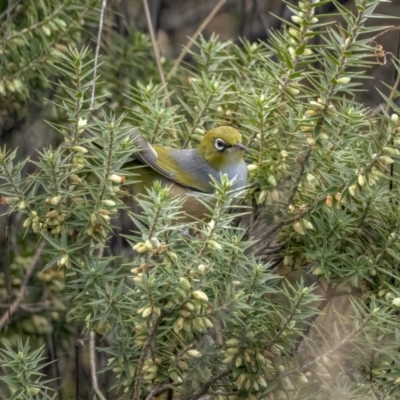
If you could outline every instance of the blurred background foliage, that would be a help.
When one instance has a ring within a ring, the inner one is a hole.
[[[118,0],[108,2],[104,22],[96,94],[102,96],[104,112],[126,113],[123,123],[137,126],[153,142],[195,146],[207,129],[217,124],[231,124],[240,128],[248,144],[263,143],[266,149],[252,149],[248,161],[258,169],[252,176],[251,202],[255,211],[250,219],[241,222],[256,236],[268,229],[287,200],[278,191],[286,172],[297,171],[305,161],[294,157],[305,136],[269,137],[270,132],[296,132],[300,126],[309,126],[301,118],[307,109],[305,105],[300,116],[291,96],[287,97],[289,106],[282,102],[276,82],[271,83],[271,75],[281,76],[286,66],[288,36],[284,34],[282,19],[288,20],[293,14],[287,2],[260,0],[227,0],[202,32],[202,36],[185,57],[185,62],[169,80],[168,88],[172,93],[166,95],[162,89],[141,1]],[[37,159],[36,149],[60,145],[62,139],[48,123],[63,124],[67,122],[67,114],[54,105],[65,95],[64,89],[53,83],[68,79],[54,65],[60,61],[59,52],[66,53],[69,47],[96,46],[101,1],[84,0],[2,0],[0,4],[0,144],[12,149],[18,147],[18,159]],[[1,267],[0,272],[0,315],[8,309],[8,291],[14,299],[21,287],[27,286],[23,300],[1,333],[1,344],[16,348],[18,338],[30,337],[30,345],[36,349],[45,344],[44,353],[52,362],[42,371],[51,379],[59,378],[48,385],[59,390],[61,399],[75,397],[76,362],[79,362],[81,398],[92,398],[87,339],[82,333],[83,323],[71,320],[68,313],[74,293],[65,287],[64,273],[55,268],[40,271],[50,256],[42,252],[43,261],[31,271],[32,257],[38,244],[36,236],[21,229],[21,214],[15,213],[0,220]],[[339,211],[334,215],[325,215],[319,208],[310,223],[322,235],[304,236],[304,226],[281,227],[279,241],[291,245],[278,247],[277,237],[255,250],[267,260],[275,246],[281,250],[277,265],[281,274],[293,273],[293,281],[313,282],[316,276],[349,284],[347,294],[334,305],[339,315],[349,309],[348,293],[361,297],[370,290],[388,301],[399,295],[394,283],[371,283],[370,255],[361,255],[368,243],[374,249],[374,261],[379,257],[388,235],[397,231],[393,224],[397,205],[384,186],[373,190],[349,211]],[[352,114],[351,123],[331,122],[332,131],[340,125],[342,130],[335,139],[347,146],[327,158],[315,156],[310,170],[319,171],[327,179],[324,187],[315,181],[322,177],[311,174],[306,175],[305,189],[297,196],[296,207],[301,210],[301,204],[313,204],[321,195],[326,206],[338,205],[343,199],[334,197],[356,163],[361,168],[368,152],[364,147],[357,150],[357,157],[348,149],[361,138],[352,136],[352,131],[365,132],[366,141],[376,144],[386,133],[373,131],[365,116],[380,112],[386,104],[379,91],[389,96],[397,72],[389,57],[398,54],[399,32],[391,29],[371,42],[364,41],[358,49],[368,51],[368,61],[362,65],[361,56],[348,72],[353,77],[362,79],[362,86],[348,86],[348,93],[335,94],[342,116]],[[188,39],[216,5],[215,1],[150,0],[149,4],[164,71],[168,74]],[[314,70],[334,68],[322,58],[338,50],[326,44],[326,35],[310,36],[310,44],[316,48],[327,46],[320,58],[300,63],[310,77],[303,89],[307,101],[319,91],[317,85],[312,86]],[[322,2],[316,13],[325,23],[335,22],[336,26],[346,26],[345,13],[336,14],[341,5],[355,15],[358,11],[354,1]],[[400,3],[380,3],[374,14],[400,15]],[[344,266],[329,268],[329,262],[337,257],[338,248],[328,248],[333,239],[338,243]],[[371,233],[354,254],[351,245],[362,230]],[[330,177],[326,166],[342,164],[341,176]],[[385,26],[396,24],[396,20],[385,17],[366,24]],[[101,374],[101,388],[112,387],[112,373]],[[113,240],[112,252],[119,255],[124,241],[117,235]],[[102,353],[98,358],[99,369],[106,365],[106,356]],[[27,164],[22,174],[35,172],[35,164]],[[262,68],[265,57],[271,59],[271,71]],[[273,169],[288,157],[286,170]],[[119,225],[127,231],[126,220],[121,213]],[[394,268],[392,259],[379,268]],[[6,389],[0,385],[0,398],[6,398]],[[270,49],[278,48],[283,45],[281,57]],[[309,270],[307,275],[298,272],[305,264]],[[265,103],[269,113],[261,115]],[[372,218],[379,208],[379,219]],[[32,275],[24,282],[27,270]],[[359,225],[370,218],[366,227]],[[94,113],[101,118],[103,110]],[[109,399],[114,395],[104,390]],[[370,31],[363,38],[377,33]]]

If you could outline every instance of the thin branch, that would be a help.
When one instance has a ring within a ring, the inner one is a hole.
[[[7,19],[6,17],[5,32],[2,47],[2,55],[0,67],[0,79],[2,75],[2,72],[6,57],[6,46],[8,38],[8,36],[7,38],[10,22],[10,18],[12,6],[11,4],[11,0],[8,0],[8,3],[6,11]]]
[[[153,389],[146,398],[145,400],[152,400],[154,397],[163,393],[170,389],[171,389],[171,385],[173,386],[177,386],[182,385],[179,383],[174,383],[170,384],[161,386],[157,386],[154,388]]]
[[[279,253],[286,244],[290,242],[293,238],[293,237],[292,233],[288,238],[281,242],[275,245],[268,245],[260,248],[256,248],[257,253],[261,253],[260,254],[261,259],[265,258],[269,258],[266,256]]]
[[[33,69],[37,69],[41,68],[41,66],[49,62],[50,60],[50,56],[42,56],[33,60],[27,65],[18,69],[14,74],[10,75],[8,79],[12,80],[13,79],[22,76],[28,71],[32,71]]]
[[[34,24],[29,27],[22,30],[7,38],[8,42],[16,38],[34,30],[35,29],[40,27],[44,25],[48,22],[54,19],[54,17],[61,13],[62,11],[66,6],[65,4],[62,4],[56,8],[53,12],[42,20]]]
[[[311,155],[312,151],[312,147],[309,147],[303,159],[300,164],[300,168],[297,176],[288,199],[282,210],[279,211],[278,214],[279,221],[266,230],[261,236],[259,240],[270,237],[274,233],[279,229],[284,226],[286,226],[300,219],[308,211],[309,210],[305,209],[299,212],[296,216],[289,218],[284,219],[284,213],[292,203],[296,195],[302,178],[305,171],[305,167]],[[270,252],[266,251],[263,255],[274,254],[275,251]],[[263,246],[256,248],[256,251],[262,250]]]
[[[7,310],[8,316],[8,320],[10,320],[11,316],[10,312],[11,308],[11,295],[12,291],[11,282],[11,278],[10,255],[10,226],[11,216],[10,214],[5,217],[5,241],[4,245],[5,249],[4,253],[5,269],[6,278],[7,292],[7,299],[8,305]]]
[[[40,258],[43,248],[44,250],[45,242],[43,239],[37,248],[35,253],[32,259],[30,264],[27,269],[19,290],[15,299],[11,305],[8,311],[6,311],[0,319],[0,331],[5,324],[9,322],[10,318],[15,312],[18,309],[19,305],[23,298],[31,275],[34,269]]]
[[[363,321],[359,328],[355,329],[350,335],[346,337],[340,342],[324,354],[319,356],[313,360],[307,363],[301,367],[301,371],[305,371],[307,369],[312,365],[320,362],[323,358],[328,357],[333,354],[337,352],[340,348],[346,344],[351,340],[369,323],[372,318],[371,314],[367,319]]]
[[[320,362],[323,358],[328,357],[335,353],[343,346],[348,343],[362,331],[366,325],[370,322],[374,315],[371,313],[363,320],[359,327],[355,329],[347,336],[325,353],[317,357],[313,360],[307,363],[300,367],[300,366],[282,374],[281,377],[288,376],[296,372],[300,371],[304,371],[308,369],[313,365]]]
[[[89,340],[90,362],[90,367],[92,383],[92,388],[93,390],[99,398],[101,400],[106,400],[105,396],[104,396],[99,388],[98,384],[97,375],[96,361],[95,342],[95,332],[91,331],[89,335]]]
[[[392,26],[382,31],[376,35],[370,38],[368,42],[368,44],[370,44],[376,41],[377,38],[388,33],[393,31],[400,30],[400,27],[398,26]],[[387,52],[385,53],[387,54],[391,54],[393,53]]]
[[[52,306],[50,301],[46,300],[48,301],[33,303],[27,303],[19,304],[18,309],[20,309],[26,312],[32,313],[36,313],[44,311],[66,312],[66,309],[61,307],[54,307]],[[8,311],[9,307],[10,309],[11,301],[10,304],[4,303],[0,303],[0,309],[7,309]]]
[[[203,116],[211,102],[215,94],[211,93],[209,93],[208,97],[196,116],[193,122],[193,124],[189,133],[188,134],[187,138],[183,144],[183,148],[187,148],[186,147],[189,143],[195,131]]]
[[[396,93],[398,87],[400,83],[400,74],[397,74],[395,82],[391,91],[389,99],[392,101],[394,100],[397,94]],[[388,101],[385,111],[386,114],[389,114],[390,110],[391,107],[389,102]],[[399,45],[400,43],[400,38],[399,40]],[[396,71],[397,73],[397,70]]]
[[[94,67],[94,73],[92,89],[90,107],[90,111],[92,111],[94,102],[95,94],[96,81],[98,64],[98,60],[101,43],[101,38],[104,20],[104,14],[107,2],[107,0],[103,0],[102,2],[102,6],[100,15],[99,28],[98,32],[96,50],[95,54]]]
[[[145,400],[151,400],[156,396],[165,392],[169,389],[169,387],[161,386],[156,386],[156,387],[152,389],[148,396],[147,396]]]
[[[160,315],[156,320],[153,325],[149,333],[146,341],[141,352],[138,364],[134,389],[133,400],[139,400],[140,396],[140,391],[142,379],[142,373],[144,365],[145,359],[150,348],[153,340],[158,328],[164,317],[165,313],[162,311]]]
[[[7,9],[3,12],[0,14],[0,20],[6,15],[10,14],[8,13],[10,12],[23,0],[18,0],[20,1],[16,1],[11,7],[7,7]],[[6,29],[7,31],[7,28]]]
[[[363,15],[363,12],[359,11],[352,30],[352,37],[348,43],[342,48],[340,56],[338,60],[339,62],[334,72],[327,90],[326,101],[326,105],[329,104],[334,94],[336,81],[346,64],[347,56],[348,58],[347,51],[354,42],[360,28]],[[294,219],[283,219],[285,210],[291,205],[297,193],[299,185],[304,174],[306,165],[308,162],[312,152],[312,147],[310,146],[300,164],[300,168],[288,199],[283,209],[279,212],[278,217],[280,220],[263,234],[261,238],[267,237],[289,222]],[[381,154],[380,152],[377,157],[361,170],[359,174],[363,174],[374,166]],[[317,123],[317,127],[321,127],[324,120],[324,115],[322,114]],[[285,87],[289,81],[289,75],[287,75],[285,79]],[[297,58],[293,63],[297,64]],[[295,218],[293,222],[297,219]]]
[[[55,343],[54,330],[47,333],[48,347],[50,357],[50,361],[52,368],[57,389],[58,392],[60,392],[61,384],[62,384],[61,380],[61,376],[59,368],[59,360],[57,356],[56,346]],[[48,297],[48,291],[45,284],[43,282],[43,288],[46,300]],[[48,310],[47,310],[46,315],[49,321],[52,319]]]
[[[272,249],[264,250],[262,250],[262,254],[260,256],[262,260],[269,259],[268,255],[269,256],[279,253],[285,245],[286,244],[280,244],[280,245]],[[258,254],[261,251],[257,249],[256,249]]]
[[[261,4],[260,0],[253,0],[254,2],[255,7],[258,13],[264,27],[267,38],[268,40],[269,36],[270,27],[268,19],[265,14],[263,9],[263,5]]]
[[[194,347],[194,343],[191,343],[183,349],[181,351],[177,356],[175,361],[173,365],[175,366],[179,363],[182,358],[188,351]]]
[[[152,43],[154,53],[158,70],[163,87],[164,93],[165,94],[168,107],[171,107],[171,103],[169,97],[167,86],[167,83],[165,77],[164,72],[162,68],[159,49],[157,45],[154,29],[152,23],[149,9],[148,5],[147,0],[142,0],[145,12],[148,28],[150,35]]]
[[[292,320],[305,295],[306,294],[302,291],[299,296],[289,313],[285,321],[282,326],[281,326],[273,337],[269,342],[266,348],[270,349],[272,345],[276,343],[283,333],[284,331]]]
[[[224,370],[218,374],[210,378],[207,382],[203,384],[202,388],[191,397],[190,396],[190,400],[197,400],[202,396],[208,393],[210,386],[217,381],[230,373],[230,369],[226,369]]]
[[[263,237],[267,237],[278,230],[280,228],[284,226],[290,225],[291,223],[295,222],[300,219],[303,215],[305,215],[308,210],[309,209],[303,209],[303,210],[293,217],[285,219],[282,219],[274,225],[267,230],[262,236],[263,239]]]
[[[299,172],[293,187],[290,195],[287,201],[285,208],[286,209],[291,205],[296,195],[303,175],[305,171],[305,167],[308,162],[309,159],[312,151],[312,147],[310,146],[305,155],[303,160],[301,161],[300,166]]]
[[[299,340],[296,346],[294,353],[295,354],[297,353],[300,347],[305,341],[306,337],[309,337],[310,332],[314,325],[315,320],[320,316],[323,310],[327,307],[332,304],[331,300],[338,297],[347,295],[351,294],[349,292],[344,290],[342,291],[337,291],[338,285],[333,286],[333,284],[328,284],[327,290],[325,290],[325,297],[317,307],[318,312],[314,314],[304,321],[307,321],[306,326],[301,336],[301,340]],[[324,312],[326,318],[328,314],[328,310]]]
[[[176,60],[172,68],[169,72],[167,76],[167,80],[171,79],[175,74],[180,64],[187,53],[198,37],[206,27],[212,19],[213,19],[220,9],[226,2],[226,0],[220,0],[198,28],[194,34],[189,40],[182,50],[180,54]]]
[[[75,344],[75,398],[78,399],[80,398],[80,348],[83,344],[83,343],[80,339],[76,339]]]

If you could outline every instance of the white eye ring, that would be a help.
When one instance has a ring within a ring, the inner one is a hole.
[[[226,149],[226,145],[224,141],[222,139],[218,138],[215,141],[215,146],[216,150],[220,151],[221,152],[225,150]]]

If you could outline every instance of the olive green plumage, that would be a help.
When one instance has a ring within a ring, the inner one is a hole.
[[[169,188],[172,196],[185,199],[183,209],[188,219],[204,217],[209,212],[197,198],[208,199],[203,193],[213,193],[212,177],[219,181],[221,174],[227,174],[230,179],[237,178],[232,189],[236,190],[245,187],[247,180],[247,168],[242,156],[246,149],[242,142],[241,134],[232,127],[223,126],[211,130],[206,133],[202,141],[197,149],[178,149],[149,144],[137,131],[132,135],[139,150],[135,155],[134,166],[143,166],[135,171],[138,175],[138,182],[134,188],[134,193],[146,193],[146,187],[150,187],[156,179]]]

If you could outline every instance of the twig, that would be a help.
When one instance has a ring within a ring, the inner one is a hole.
[[[304,371],[308,369],[313,365],[319,363],[323,358],[328,357],[335,353],[342,347],[353,339],[360,332],[361,332],[374,316],[371,312],[363,321],[359,326],[359,327],[355,329],[347,336],[325,353],[317,357],[313,360],[308,362],[302,366],[297,367],[287,372],[280,375],[282,377],[288,376],[296,372],[300,371],[300,372]]]
[[[269,258],[266,256],[279,253],[286,244],[290,242],[293,238],[293,234],[290,234],[287,239],[274,245],[270,245],[258,247],[255,247],[255,251],[259,254],[260,254],[261,259]]]
[[[53,12],[42,20],[31,26],[22,30],[7,38],[8,41],[10,41],[29,32],[30,32],[39,27],[54,19],[55,15],[56,16],[63,11],[62,10],[67,6],[64,4],[62,4],[56,8]]]
[[[54,380],[57,388],[58,393],[60,393],[60,400],[62,400],[60,391],[61,385],[61,375],[59,369],[59,361],[57,355],[55,343],[54,330],[47,333],[48,348],[50,357],[50,361],[54,376]],[[45,284],[43,282],[43,291],[46,299],[48,299],[48,291]],[[50,313],[47,309],[46,315],[49,321],[51,318]]]
[[[285,208],[286,209],[291,205],[296,195],[303,175],[305,171],[305,167],[310,157],[312,151],[312,147],[310,146],[305,156],[300,165],[300,169],[291,193],[287,201]]]
[[[259,240],[261,240],[268,237],[282,227],[290,224],[300,219],[308,210],[306,209],[302,210],[295,216],[290,218],[284,219],[284,213],[292,203],[296,195],[302,178],[305,171],[305,167],[311,155],[312,148],[310,147],[304,157],[300,165],[300,168],[297,176],[288,199],[282,210],[279,211],[278,214],[279,221],[266,230],[261,236]],[[267,251],[265,254],[266,255],[275,253],[275,251],[271,252],[273,253]],[[255,250],[260,250],[263,248],[261,247],[257,249]]]
[[[315,363],[319,363],[323,358],[328,357],[333,354],[337,352],[337,350],[346,344],[351,340],[369,323],[373,316],[369,315],[360,325],[358,328],[357,328],[341,341],[328,351],[324,354],[319,356],[313,360],[307,363],[301,367],[301,371],[305,370]],[[288,374],[292,372],[291,370]]]
[[[282,243],[278,245],[271,249],[262,249],[262,254],[260,255],[261,259],[266,259],[270,258],[268,256],[276,254],[280,252],[281,250],[285,245],[286,244]],[[258,253],[260,250],[256,249]]]
[[[6,11],[5,11],[7,16],[6,20],[4,37],[2,47],[2,55],[0,67],[0,79],[1,77],[4,64],[6,57],[6,46],[8,38],[8,33],[10,22],[11,8],[12,10],[11,0],[8,0],[8,3]]]
[[[5,235],[5,261],[6,271],[7,291],[7,295],[8,307],[7,311],[8,315],[8,320],[10,320],[11,316],[10,310],[11,310],[11,279],[10,256],[10,227],[11,215],[6,216]]]
[[[7,9],[0,14],[0,20],[6,15],[14,9],[22,0],[18,0],[20,1],[16,1],[11,7],[7,7]]]
[[[396,30],[400,30],[400,27],[398,26],[393,26],[386,29],[369,39],[368,43],[373,43],[379,37],[389,32],[395,31]]]
[[[290,323],[295,315],[299,306],[300,306],[302,301],[305,296],[305,292],[303,291],[302,291],[299,296],[289,313],[285,321],[284,322],[277,331],[266,347],[266,349],[269,349],[276,343]]]
[[[312,152],[312,147],[310,146],[300,164],[300,168],[288,199],[283,209],[278,214],[279,221],[265,232],[260,239],[267,237],[289,222],[294,219],[283,219],[284,215],[284,211],[288,208],[293,201],[296,195],[302,178],[304,174],[306,165],[308,162]],[[334,83],[337,79],[345,66],[347,57],[347,51],[353,44],[360,28],[361,23],[363,16],[363,12],[360,11],[357,16],[352,32],[352,39],[342,48],[340,56],[338,60],[339,61],[334,72],[326,94],[326,104],[329,104],[333,96],[335,88],[335,84]],[[377,158],[373,159],[370,163],[361,170],[359,174],[363,174],[374,166],[381,154],[380,152]],[[322,114],[317,123],[318,128],[322,126],[324,119],[324,115]],[[289,81],[289,76],[287,73],[285,80],[285,87]],[[294,65],[297,64],[298,56],[293,62]],[[302,37],[301,42],[304,41]],[[293,222],[297,219],[295,218]]]
[[[42,240],[37,248],[35,253],[32,259],[30,264],[27,269],[19,290],[15,299],[11,305],[8,311],[6,311],[0,319],[0,331],[5,324],[9,322],[10,317],[14,314],[23,298],[31,275],[36,265],[40,258],[43,249],[45,245],[45,241]]]
[[[38,69],[44,64],[48,63],[50,59],[50,56],[42,56],[33,60],[27,65],[18,69],[14,74],[10,75],[8,79],[12,80],[13,79],[17,77],[24,76],[24,74],[28,71],[32,71],[32,69]]]
[[[395,93],[396,93],[398,86],[400,82],[400,75],[398,72],[397,68],[395,68],[395,81],[394,86],[391,92],[391,96]],[[393,179],[394,175],[394,166],[395,165],[391,164],[390,169],[390,175],[389,190],[392,191],[393,189],[394,183]],[[399,58],[400,54],[400,30],[399,33],[398,37],[397,54],[397,58]],[[392,99],[398,107],[399,105],[399,99],[393,99],[395,98]],[[391,140],[391,144],[393,144],[393,140]],[[393,58],[392,61],[393,63]]]
[[[154,323],[149,333],[146,341],[141,352],[138,364],[134,389],[133,400],[139,400],[140,396],[140,390],[142,379],[142,372],[144,365],[145,359],[149,350],[153,340],[158,328],[164,317],[165,313],[162,311],[161,313]]]
[[[82,343],[82,341],[78,339],[76,339],[75,344],[75,396],[76,400],[79,400],[80,396],[80,351],[79,347]]]
[[[95,332],[91,331],[89,335],[89,341],[90,361],[90,365],[92,384],[92,388],[93,390],[99,398],[101,400],[106,400],[105,396],[102,393],[98,386],[96,362],[95,343]]]
[[[290,218],[284,219],[282,219],[274,225],[267,230],[262,236],[263,237],[267,237],[278,230],[280,228],[284,226],[290,225],[292,223],[300,219],[308,210],[309,209],[304,209],[299,212],[296,216]]]
[[[95,94],[96,81],[98,64],[98,60],[101,43],[101,38],[104,20],[104,14],[107,2],[107,0],[103,0],[102,2],[102,6],[100,15],[99,28],[98,32],[96,50],[95,54],[94,67],[94,73],[92,89],[90,107],[90,111],[92,111],[94,102]]]
[[[173,365],[176,366],[178,363],[187,352],[188,351],[194,347],[194,343],[191,343],[183,349],[182,350],[177,356],[175,361]]]
[[[35,313],[43,311],[50,311],[65,312],[66,310],[65,308],[59,307],[52,307],[50,301],[46,300],[47,301],[40,301],[36,303],[27,303],[19,304],[18,308],[23,310],[24,311],[28,312]],[[6,309],[8,310],[11,304],[4,303],[0,303],[0,309]]]
[[[156,396],[163,393],[169,389],[169,387],[161,386],[156,386],[149,394],[146,398],[145,400],[151,400]]]
[[[169,98],[166,79],[165,78],[164,72],[162,68],[159,49],[157,45],[154,29],[153,27],[147,0],[142,0],[145,12],[148,28],[150,35],[152,43],[154,53],[158,70],[163,87],[164,93],[165,94],[168,107],[171,107],[171,102]]]
[[[398,87],[400,83],[400,74],[397,74],[395,82],[391,91],[389,99],[392,101],[394,100],[397,94],[396,93]],[[391,106],[390,105],[388,101],[385,111],[386,114],[389,114]],[[400,38],[399,40],[399,45],[400,43]]]
[[[344,290],[338,292],[337,289],[338,285],[332,286],[332,284],[328,284],[327,290],[325,292],[325,296],[317,308],[318,312],[312,315],[308,319],[304,320],[307,321],[306,326],[296,346],[294,353],[295,354],[297,353],[300,347],[305,341],[306,337],[309,337],[310,331],[314,325],[315,320],[320,316],[323,310],[331,304],[331,300],[338,297],[351,294],[349,292]],[[325,319],[328,315],[328,311],[325,311]]]
[[[60,361],[57,354],[57,349],[55,343],[56,342],[54,334],[54,329],[49,335],[49,337],[51,341],[50,348],[51,348],[52,360],[54,367],[55,379],[57,387],[57,390],[59,394],[59,400],[62,400],[61,394],[62,380],[59,367],[59,361]]]
[[[179,386],[181,384],[179,383],[172,383],[172,384],[160,386],[156,386],[149,394],[146,398],[145,400],[152,400],[154,397],[163,393],[170,389],[171,389],[171,385],[175,386]]]
[[[220,0],[198,28],[194,34],[189,40],[182,50],[180,54],[176,60],[172,68],[169,72],[167,76],[167,80],[171,79],[175,74],[180,64],[190,48],[198,37],[218,12],[222,6],[226,3],[226,0]]]
[[[190,400],[197,400],[203,395],[207,394],[211,385],[216,382],[223,377],[229,374],[230,373],[230,369],[226,369],[221,372],[215,376],[211,378],[200,388],[198,392],[196,392],[191,398],[190,396]]]
[[[92,383],[92,388],[95,393],[99,398],[101,400],[106,400],[105,396],[103,394],[99,388],[97,377],[96,357],[95,346],[96,339],[96,335],[94,331],[91,331],[89,335],[89,344],[90,364],[90,368]],[[102,259],[104,251],[104,246],[99,249],[98,259]]]
[[[255,8],[257,11],[264,27],[267,38],[268,40],[269,36],[270,27],[268,19],[265,14],[263,8],[261,3],[260,5],[260,0],[253,0],[254,2]]]

